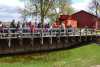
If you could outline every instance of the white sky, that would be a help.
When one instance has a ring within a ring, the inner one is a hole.
[[[0,0],[0,20],[7,21],[5,20],[9,21],[7,20],[11,21],[13,19],[19,20],[20,16],[21,15],[17,12],[17,8],[23,8],[24,7],[24,3],[20,2],[20,0]],[[73,1],[72,6],[74,8],[76,9],[74,10],[87,10],[87,7],[89,3],[91,0],[71,0]]]
[[[88,10],[89,2],[90,4],[91,0],[72,0],[73,2],[72,7],[76,9],[74,10]]]
[[[18,0],[0,0],[0,5],[3,5],[15,7],[23,7],[23,3]]]
[[[23,8],[24,7],[24,3],[23,3],[18,0],[0,0],[0,21],[11,21],[12,19],[19,20],[20,18],[20,14],[18,12],[18,8]]]

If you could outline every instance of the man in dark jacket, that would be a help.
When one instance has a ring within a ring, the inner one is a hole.
[[[12,20],[11,25],[10,23],[10,28],[13,28],[11,29],[12,33],[15,33],[16,29],[15,20]]]

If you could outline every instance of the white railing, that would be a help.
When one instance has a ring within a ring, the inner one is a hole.
[[[17,37],[26,38],[33,38],[46,37],[59,37],[72,36],[83,36],[96,35],[95,33],[97,33],[93,30],[95,29],[87,28],[80,28],[82,29],[76,28],[78,29],[72,28],[65,28],[67,29],[55,28],[52,29],[48,28],[35,28],[34,31],[31,31],[30,28],[18,28],[20,29],[12,28],[4,28],[0,30],[0,38],[10,38],[8,37],[13,38],[19,38]]]

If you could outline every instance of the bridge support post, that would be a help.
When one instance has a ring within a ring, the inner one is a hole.
[[[61,30],[60,28],[59,34],[57,39],[57,43],[60,43],[61,38],[60,40],[60,38],[62,34],[61,35]]]
[[[60,37],[58,37],[57,42],[58,43],[60,43]]]
[[[18,39],[19,37],[19,43],[21,47],[23,44],[22,33],[19,33]]]
[[[68,43],[69,38],[68,35],[65,39],[65,43]]]
[[[23,39],[22,38],[18,39],[20,40],[20,46],[24,45],[23,44]]]
[[[34,42],[34,38],[32,36],[31,40],[31,44],[33,48]]]
[[[8,46],[10,49],[11,45],[11,38],[9,38],[8,41]]]
[[[65,43],[67,44],[69,41],[69,37],[68,28],[66,31],[66,36]]]
[[[75,37],[72,37],[71,40],[74,44],[75,42]]]
[[[50,43],[52,46],[52,36],[50,39]]]
[[[44,33],[42,28],[41,31],[41,43],[43,46],[43,38],[44,34],[42,33]]]
[[[32,37],[31,38],[31,44],[33,48],[34,42],[34,35],[35,34],[31,33]]]
[[[79,40],[79,42],[82,42],[82,37],[80,35]]]
[[[44,44],[43,40],[43,36],[41,39],[41,44],[43,45]]]

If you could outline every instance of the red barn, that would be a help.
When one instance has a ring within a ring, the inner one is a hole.
[[[80,11],[69,16],[70,15],[61,15],[59,18],[59,22],[63,22],[64,23],[66,27],[70,26],[74,28],[86,28],[84,27],[93,28],[100,29],[100,23],[99,25],[100,20],[98,20],[98,18],[94,15],[82,10],[83,11]]]
[[[96,29],[99,29],[100,31],[100,19],[99,17],[96,23]]]
[[[70,17],[72,16],[66,15],[60,15],[59,20],[59,22],[63,22],[65,25],[65,27],[69,27],[70,26],[74,28],[78,27],[77,26],[77,21],[73,20],[75,19]]]
[[[77,21],[77,27],[80,28],[88,27],[89,28],[96,28],[97,17],[94,15],[82,10],[83,11],[76,12],[78,13],[73,14],[70,16],[71,20],[76,21]]]

